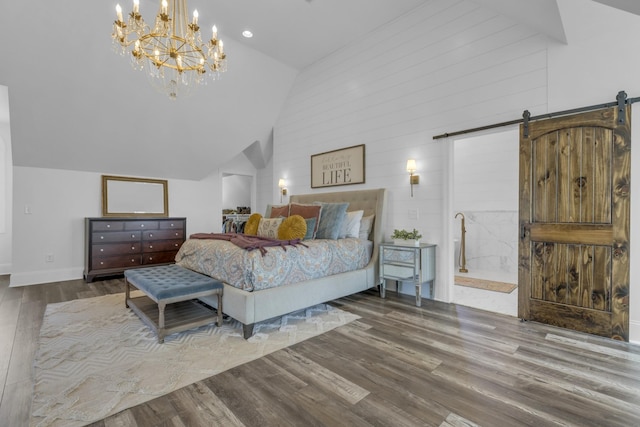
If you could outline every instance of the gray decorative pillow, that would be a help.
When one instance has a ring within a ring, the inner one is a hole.
[[[314,239],[314,233],[316,226],[317,219],[315,218],[305,218],[306,223],[307,225],[307,229],[306,234],[303,239],[304,240],[310,240]]]
[[[336,203],[314,202],[314,204],[322,206],[321,214],[318,227],[316,234],[316,239],[330,239],[337,240],[346,215],[346,213],[349,203]]]

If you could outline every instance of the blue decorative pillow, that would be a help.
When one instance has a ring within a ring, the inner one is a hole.
[[[307,218],[305,219],[307,226],[307,230],[303,240],[310,240],[314,239],[314,232],[316,227],[316,223],[317,219],[315,218]]]
[[[349,203],[334,203],[314,202],[314,204],[322,206],[321,214],[318,227],[316,234],[316,239],[330,239],[337,240],[346,215],[346,213]]]

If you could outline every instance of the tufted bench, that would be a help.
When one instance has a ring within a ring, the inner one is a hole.
[[[156,332],[159,343],[163,343],[165,336],[175,333],[211,323],[215,317],[215,311],[195,300],[200,297],[217,295],[217,326],[222,326],[222,303],[223,283],[208,276],[198,273],[175,264],[127,270],[124,273],[126,281],[125,296],[125,305],[130,308],[152,329]],[[130,292],[132,286],[143,292],[145,296],[132,298]]]

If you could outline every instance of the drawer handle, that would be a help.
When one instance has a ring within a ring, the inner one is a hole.
[[[104,248],[103,250],[101,247],[100,252],[104,252]]]
[[[100,239],[104,239],[104,235],[103,237],[101,234]]]
[[[131,262],[133,263],[136,261],[133,259],[131,259]]]
[[[153,237],[153,233],[150,233],[149,236],[152,237]]]
[[[176,243],[173,245],[176,247],[178,247],[178,244]]]
[[[104,261],[103,263],[101,260],[100,265],[104,265]]]
[[[153,245],[149,245],[149,248],[152,249],[153,249]]]
[[[133,246],[132,245],[131,250],[135,250],[135,246]]]
[[[179,234],[180,233],[176,232],[175,235],[178,236]]]
[[[131,237],[134,238],[135,238],[135,234],[132,234]]]
[[[152,261],[153,259],[153,257],[149,257],[149,261]]]
[[[110,224],[108,224],[107,223],[106,228],[110,228]]]
[[[140,228],[144,228],[144,224],[139,225],[142,227]]]
[[[175,224],[171,223],[170,226],[173,227],[174,225]]]

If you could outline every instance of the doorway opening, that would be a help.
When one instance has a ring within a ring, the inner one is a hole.
[[[224,173],[222,176],[222,203],[221,232],[235,232],[242,231],[244,224],[252,212],[253,200],[253,194],[254,176],[242,174]]]
[[[518,282],[518,168],[519,138],[518,127],[512,129],[453,140],[453,153],[452,211],[450,215],[453,239],[453,288],[450,295],[453,303],[469,306],[500,313],[516,316],[518,299],[516,286]],[[463,234],[465,252],[461,254]],[[464,255],[465,266],[460,265]],[[465,222],[462,232],[462,217]]]

